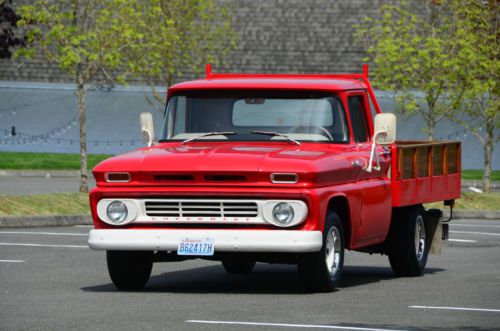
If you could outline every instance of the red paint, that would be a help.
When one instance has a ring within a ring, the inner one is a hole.
[[[113,228],[97,219],[96,204],[102,198],[180,197],[286,199],[299,199],[307,204],[309,211],[306,221],[297,227],[302,231],[322,230],[329,202],[332,198],[341,197],[347,199],[349,206],[350,237],[347,243],[348,248],[355,249],[383,242],[387,235],[391,219],[391,212],[394,207],[458,198],[460,193],[460,173],[414,179],[398,180],[396,143],[391,146],[391,154],[380,158],[381,170],[368,173],[361,168],[369,161],[371,140],[360,144],[355,143],[348,108],[347,98],[351,95],[362,95],[369,134],[373,135],[373,121],[370,109],[366,107],[370,99],[377,113],[382,112],[368,80],[368,68],[364,65],[362,74],[298,75],[230,74],[212,73],[211,65],[206,66],[206,79],[177,84],[168,89],[167,100],[177,93],[195,90],[263,90],[328,92],[337,95],[345,106],[351,141],[345,144],[303,142],[300,146],[283,141],[248,142],[234,141],[197,141],[184,145],[179,142],[165,142],[149,148],[142,148],[101,162],[93,171],[98,186],[90,193],[90,205],[96,228]],[[297,173],[298,183],[286,184],[275,184],[270,181],[271,173]],[[127,183],[107,183],[104,178],[105,172],[129,172],[132,180]],[[206,181],[205,175],[242,175],[245,181],[225,182]],[[124,228],[155,229],[153,225],[129,225]],[[171,180],[165,181],[155,180],[155,175],[163,175]],[[273,226],[260,226],[261,231],[271,231]],[[360,162],[362,167],[353,167],[353,162]],[[378,154],[384,150],[377,147]]]

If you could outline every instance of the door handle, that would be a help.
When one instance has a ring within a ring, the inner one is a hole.
[[[351,161],[353,162],[351,163],[353,167],[358,168],[356,167],[360,167],[360,165],[361,165],[359,160],[353,160],[355,161]]]

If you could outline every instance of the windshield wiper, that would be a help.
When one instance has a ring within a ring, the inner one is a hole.
[[[233,135],[237,133],[233,132],[210,132],[208,133],[204,133],[194,137],[185,140],[180,144],[185,144],[192,141],[205,137],[209,136],[220,135]]]
[[[267,131],[252,131],[251,133],[255,134],[259,134],[273,136],[277,136],[282,137],[286,139],[291,142],[292,142],[298,145],[300,145],[302,144],[298,141],[290,137],[286,134],[281,133],[277,132]]]

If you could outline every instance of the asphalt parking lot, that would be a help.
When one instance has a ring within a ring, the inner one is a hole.
[[[425,276],[416,278],[397,278],[393,276],[386,257],[350,252],[346,254],[344,278],[340,287],[333,293],[310,294],[303,291],[293,266],[259,264],[251,275],[228,275],[218,263],[199,260],[179,263],[155,263],[150,281],[142,292],[118,292],[108,278],[104,252],[90,250],[86,244],[89,227],[81,226],[72,227],[0,229],[0,330],[36,329],[51,330],[85,329],[156,330],[278,330],[283,329],[388,330],[500,330],[500,221],[472,220],[453,221],[450,236],[452,240],[444,244],[442,255],[429,257]]]

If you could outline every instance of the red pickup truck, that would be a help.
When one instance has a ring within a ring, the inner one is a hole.
[[[98,186],[90,192],[90,203],[95,229],[90,231],[88,244],[92,249],[106,250],[109,274],[117,289],[130,290],[142,288],[149,279],[153,263],[201,258],[220,261],[228,273],[249,273],[257,262],[296,264],[304,287],[311,291],[329,291],[339,284],[342,272],[345,249],[388,255],[391,267],[398,276],[417,276],[423,273],[431,246],[438,246],[443,236],[440,210],[424,210],[423,203],[442,201],[451,208],[455,199],[460,196],[460,142],[395,141],[396,122],[394,114],[383,114],[368,80],[368,67],[364,65],[362,74],[295,75],[233,74],[217,74],[207,65],[206,78],[178,84],[168,89],[165,114],[159,140],[154,138],[151,114],[141,114],[142,134],[148,146],[103,161],[92,170]]]

